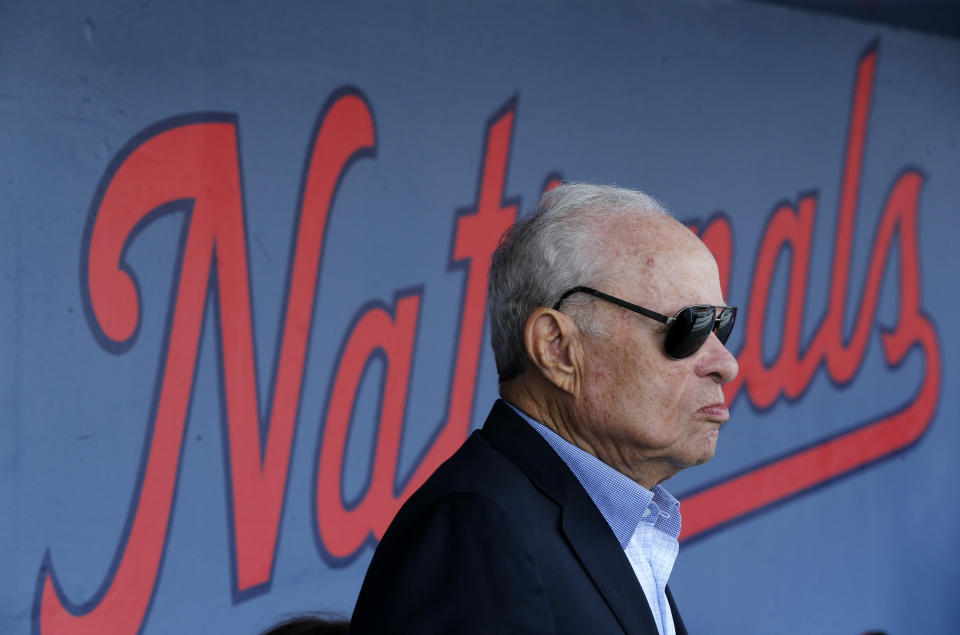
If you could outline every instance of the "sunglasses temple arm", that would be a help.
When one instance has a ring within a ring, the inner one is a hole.
[[[586,287],[581,287],[577,290],[590,294],[644,316],[668,325],[675,319],[653,311],[599,291]]]

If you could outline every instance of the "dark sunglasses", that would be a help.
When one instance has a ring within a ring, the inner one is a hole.
[[[673,359],[683,359],[695,353],[707,340],[711,332],[715,333],[720,342],[725,344],[732,330],[737,312],[737,307],[705,305],[696,305],[684,307],[672,318],[585,286],[577,286],[563,293],[552,308],[557,311],[564,300],[573,294],[581,292],[589,294],[668,325],[664,348],[667,356]]]

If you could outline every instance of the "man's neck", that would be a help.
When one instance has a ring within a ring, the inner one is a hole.
[[[625,464],[617,458],[623,455],[614,448],[601,448],[590,442],[589,431],[580,429],[572,397],[566,393],[556,394],[559,390],[554,386],[525,375],[500,384],[500,396],[505,400],[554,432],[568,442],[591,454],[647,489],[652,489],[675,474],[679,469],[664,459],[653,459],[640,463]]]
[[[564,416],[559,400],[550,395],[552,386],[543,389],[539,386],[532,386],[532,382],[522,376],[500,384],[500,396],[505,400],[551,430],[572,443],[575,442],[562,433],[564,427],[562,422],[570,419]]]

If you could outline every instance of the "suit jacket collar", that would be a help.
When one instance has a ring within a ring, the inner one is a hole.
[[[548,443],[506,404],[499,399],[495,404],[482,429],[482,435],[492,446],[506,456],[528,475],[533,484],[562,508],[561,529],[586,570],[626,633],[657,634],[656,623],[634,572],[612,531],[580,483]],[[672,595],[668,595],[678,635],[686,632],[672,602]]]

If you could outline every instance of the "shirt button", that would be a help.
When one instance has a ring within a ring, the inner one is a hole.
[[[651,510],[648,508],[646,508],[643,513],[642,516],[642,518],[646,518],[651,514]]]

